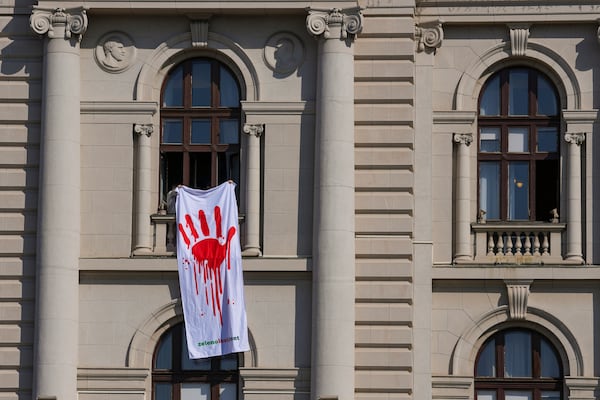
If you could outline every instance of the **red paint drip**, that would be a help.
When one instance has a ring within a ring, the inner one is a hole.
[[[200,210],[198,214],[199,220],[200,220],[201,228],[202,231],[204,236],[208,236],[210,233],[207,221],[206,216],[203,210]]]

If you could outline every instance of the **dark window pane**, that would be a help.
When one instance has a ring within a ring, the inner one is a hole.
[[[161,159],[162,185],[161,190],[162,188],[163,201],[166,201],[167,193],[178,185],[183,183],[183,153],[174,152],[172,153],[161,153]]]
[[[173,333],[169,332],[161,338],[158,349],[156,354],[155,363],[155,369],[172,369],[172,334]]]
[[[192,64],[192,107],[207,107],[211,105],[211,64],[207,61],[194,61]]]
[[[162,130],[162,144],[182,144],[183,136],[183,125],[182,120],[178,119],[163,119]]]
[[[540,354],[541,362],[541,377],[545,377],[556,378],[560,377],[560,369],[557,357],[553,349],[550,345],[546,340],[542,339],[541,342]],[[553,395],[549,394],[548,400],[552,400],[552,396]]]
[[[477,371],[476,373],[478,377],[496,377],[496,362],[495,351],[496,343],[494,339],[491,339],[486,345],[484,349],[480,353],[477,365]]]
[[[509,97],[508,101],[509,107],[509,115],[529,115],[529,98],[528,71],[524,70],[511,70],[509,74]]]
[[[196,119],[192,120],[191,133],[191,144],[211,144],[211,120],[204,120]]]
[[[526,127],[509,127],[508,132],[508,152],[529,152],[529,129]]]
[[[559,210],[559,160],[542,160],[536,162],[536,186],[535,184],[536,196],[535,200],[536,208],[536,220],[541,221],[549,221],[553,214],[551,211],[554,209]]]
[[[211,388],[209,383],[181,383],[181,395],[180,400],[211,400]]]
[[[172,385],[169,383],[156,383],[154,386],[154,400],[171,400],[172,398]]]
[[[235,108],[239,107],[239,88],[236,80],[226,67],[221,67],[220,70],[220,107],[226,107]]]
[[[477,393],[477,400],[496,400],[497,398],[496,391],[494,390],[478,390]]]
[[[220,362],[220,368],[221,370],[230,371],[237,370],[238,368],[238,356],[235,352],[234,354],[229,354],[221,357]]]
[[[541,394],[541,400],[560,400],[561,396],[559,391],[543,391]]]
[[[480,115],[485,116],[491,116],[500,115],[500,77],[497,75],[489,81],[485,87],[483,94],[481,98],[480,107]]]
[[[532,377],[532,360],[531,356],[532,352],[531,343],[531,336],[528,332],[515,331],[505,333],[505,344],[504,348],[505,366],[504,374],[506,378],[515,377]]]
[[[537,114],[540,115],[553,116],[558,115],[558,102],[553,86],[549,83],[547,79],[540,75],[538,75],[537,84],[538,84],[537,93],[538,105],[538,109]]]
[[[219,184],[232,179],[235,183],[239,182],[239,152],[228,152],[226,153],[218,153],[218,166],[219,170],[218,177],[218,182]]]
[[[509,220],[524,220],[529,219],[529,162],[510,162],[508,165],[508,203],[509,208],[508,216]]]
[[[204,153],[190,153],[190,186],[194,188],[203,189],[208,189],[213,186],[211,180],[211,174],[212,170],[211,165],[211,153],[208,152]]]
[[[220,123],[219,139],[219,143],[224,144],[239,144],[239,121],[236,119],[228,119],[226,120],[221,120]]]
[[[187,344],[187,337],[186,339],[185,329],[182,329],[182,341],[181,352],[182,370],[202,370],[206,371],[211,369],[211,359],[190,359]]]
[[[537,152],[558,152],[558,132],[557,128],[553,127],[544,127],[542,128],[538,128],[537,135]]]
[[[506,391],[505,392],[505,400],[532,400],[532,392],[530,391],[516,390],[508,390]]]
[[[498,162],[481,162],[479,170],[479,192],[480,202],[479,209],[485,211],[487,219],[500,219],[500,166]]]
[[[236,384],[228,383],[222,383],[219,387],[219,400],[236,400],[237,396],[237,386]]]
[[[170,74],[163,93],[163,107],[179,107],[183,106],[183,68],[184,67],[180,66],[173,70]]]
[[[480,152],[501,152],[500,132],[500,128],[496,127],[480,127]]]

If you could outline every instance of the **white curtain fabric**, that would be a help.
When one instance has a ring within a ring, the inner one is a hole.
[[[227,182],[217,187],[207,190],[192,189],[184,186],[177,187],[176,213],[177,227],[177,256],[181,294],[189,355],[190,359],[205,358],[249,350],[246,314],[245,309],[241,255],[239,235],[237,203],[235,197],[235,183]]]

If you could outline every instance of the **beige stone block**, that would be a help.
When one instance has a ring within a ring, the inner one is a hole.
[[[369,124],[373,123],[403,123],[408,124],[412,122],[414,109],[411,104],[355,104],[355,122]]]
[[[368,323],[374,324],[381,323],[409,324],[412,320],[412,309],[410,305],[405,303],[360,303],[355,306],[356,319],[357,323],[363,324]]]
[[[361,258],[356,260],[356,274],[357,278],[366,279],[404,279],[408,280],[412,277],[413,271],[413,264],[408,260],[404,259],[390,259],[386,258],[382,259],[365,259]]]
[[[8,213],[2,212],[4,213],[0,213],[0,232],[9,232],[28,230],[34,230],[36,226],[35,219],[35,215],[28,213],[26,219],[26,214],[22,212],[18,212]]]
[[[0,120],[5,121],[20,121],[24,122],[33,120],[34,121],[39,121],[40,117],[41,104],[38,102],[31,102],[27,104],[19,103],[12,103],[4,104],[0,109]]]
[[[375,236],[369,237],[356,237],[356,252],[357,256],[389,256],[404,257],[412,255],[412,242],[408,236],[397,236],[399,237],[389,236],[381,237]]]
[[[355,218],[357,234],[389,234],[408,235],[412,232],[413,226],[413,221],[411,216],[404,214],[357,214]]]
[[[355,184],[357,189],[367,189],[377,191],[377,189],[410,189],[413,184],[413,173],[408,170],[357,170],[355,173]]]
[[[364,38],[366,39],[356,41],[355,56],[357,58],[364,58],[379,57],[389,59],[398,59],[396,58],[412,59],[414,52],[414,41],[410,38]]]
[[[0,202],[3,206],[4,209],[17,209],[15,210],[30,209],[37,208],[37,191],[28,189],[26,190],[8,190],[0,192]]]
[[[32,346],[20,346],[16,347],[0,347],[0,365],[3,368],[11,367],[24,369],[31,368],[33,364],[33,351]]]
[[[7,14],[0,17],[0,31],[4,35],[24,34],[29,32],[29,18],[25,16],[22,16],[14,14]]]
[[[414,34],[414,24],[412,19],[410,18],[379,16],[368,16],[364,21],[363,30],[360,37],[382,36],[389,37],[406,37]]]
[[[355,385],[358,390],[363,389],[372,389],[410,392],[412,385],[412,374],[407,371],[394,371],[384,370],[368,371],[358,370],[355,374]]]
[[[411,147],[414,140],[414,131],[410,126],[396,125],[359,125],[355,127],[355,143],[358,145],[393,145]]]
[[[355,61],[355,80],[376,80],[388,79],[394,81],[412,81],[414,73],[414,63],[410,60],[382,59],[359,59]]]
[[[0,156],[2,160],[2,164],[7,165],[26,165],[28,162],[28,156],[35,158],[29,160],[29,163],[38,163],[38,156],[37,152],[28,152],[27,146],[11,146],[9,147],[0,147]]]
[[[33,340],[33,334],[34,332],[32,323],[22,322],[12,324],[4,324],[0,326],[2,341],[5,344],[18,344],[22,345],[27,344],[32,344]]]
[[[354,399],[357,400],[412,400],[413,396],[407,392],[402,393],[396,392],[387,392],[389,393],[384,392],[378,393],[380,392],[373,392],[367,391],[363,392],[359,392],[355,393]]]
[[[355,196],[355,206],[357,211],[385,211],[410,212],[414,207],[412,194],[408,192],[371,192],[357,192]]]
[[[37,169],[29,168],[0,168],[0,188],[7,188],[24,187],[27,185],[34,187],[37,187],[38,183],[38,176]]]
[[[38,81],[0,81],[0,91],[3,95],[3,99],[26,100],[39,100],[41,97],[41,83]]]
[[[25,276],[32,277],[35,272],[35,257],[22,257],[18,256],[16,257],[4,257],[0,258],[0,275],[5,276],[19,276],[17,277]]]
[[[81,400],[143,400],[147,398],[146,394],[143,392],[130,392],[106,391],[92,392],[80,391],[78,394],[78,399]]]
[[[355,101],[361,103],[376,102],[381,103],[385,102],[394,103],[411,103],[414,96],[414,85],[410,82],[403,81],[397,82],[360,81],[355,83]]]
[[[388,301],[392,302],[403,301],[410,301],[412,294],[412,285],[410,282],[402,281],[388,281],[384,282],[378,281],[358,281],[355,285],[355,293],[357,301]]]
[[[355,352],[355,364],[357,368],[382,368],[409,369],[412,365],[412,353],[409,349],[403,348],[357,348]]]
[[[355,339],[357,346],[365,345],[388,346],[398,347],[399,346],[409,348],[413,341],[412,329],[408,326],[370,325],[358,325],[355,330]]]
[[[32,373],[31,369],[24,368],[19,370],[14,369],[0,370],[0,388],[5,390],[10,389],[17,389],[22,390],[31,389]]]
[[[37,58],[35,59],[22,60],[16,59],[3,59],[3,68],[0,69],[0,78],[7,78],[11,79],[18,78],[23,78],[40,79],[42,75],[42,65],[41,58]],[[38,116],[35,120],[39,120]],[[0,118],[1,120],[6,118]]]
[[[19,300],[17,301],[4,301],[0,302],[0,321],[6,322],[9,321],[19,322],[20,321],[25,321],[32,322],[34,318],[34,304],[33,300]],[[33,298],[33,293],[27,295],[29,298]],[[2,287],[0,284],[0,288]]]
[[[16,235],[12,234],[10,235],[5,235],[0,242],[0,253],[13,254],[25,254],[30,255],[35,253],[35,248],[36,238],[34,234],[30,234]]]
[[[400,165],[412,165],[413,161],[413,153],[411,149],[404,147],[388,147],[384,148],[364,147],[358,147],[355,151],[355,163],[357,166],[396,167]]]
[[[0,143],[13,144],[11,145],[27,144],[27,147],[33,155],[33,150],[39,151],[37,145],[39,141],[40,125],[33,123],[26,126],[18,124],[12,125],[14,124],[6,125],[0,124]]]

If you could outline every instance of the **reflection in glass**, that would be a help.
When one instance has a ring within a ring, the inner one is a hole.
[[[496,342],[492,339],[487,343],[485,347],[481,352],[479,356],[477,367],[477,377],[496,377],[496,372],[495,368],[496,364],[495,350]]]
[[[236,400],[237,396],[237,389],[236,384],[226,383],[221,383],[219,389],[219,400]]]
[[[181,400],[211,400],[210,391],[210,384],[206,383],[181,383]]]
[[[200,60],[192,62],[192,107],[206,107],[211,105],[211,66],[209,62]]]
[[[509,162],[508,167],[508,207],[508,218],[511,220],[524,220],[529,219],[529,162]]]
[[[219,184],[229,180],[231,180],[235,182],[239,182],[239,153],[231,151],[233,152],[218,153],[218,182]]]
[[[529,391],[524,391],[509,390],[505,391],[505,400],[531,400],[532,398],[532,393]]]
[[[538,106],[538,115],[554,116],[558,114],[558,102],[552,85],[548,81],[547,79],[540,75],[539,74],[537,82],[538,86],[537,92]]]
[[[169,74],[169,78],[165,86],[163,94],[163,107],[179,107],[183,106],[183,67],[179,66],[173,71]]]
[[[156,383],[154,386],[154,400],[171,400],[172,396],[172,388],[171,384],[167,383]]]
[[[541,394],[541,400],[560,400],[560,392],[558,391],[542,391]]]
[[[496,391],[492,390],[478,390],[477,393],[477,400],[496,400]]]
[[[557,128],[553,127],[540,127],[537,131],[537,151],[542,152],[558,152],[558,133]]]
[[[480,152],[501,152],[500,135],[500,127],[480,127]]]
[[[528,72],[525,70],[517,70],[519,69],[509,71],[509,97],[508,101],[509,105],[509,115],[528,115],[529,105],[528,78]]]
[[[480,107],[480,115],[487,116],[496,115],[500,115],[500,79],[499,75],[497,75],[489,81],[485,87],[485,90],[481,98]]]
[[[239,88],[236,80],[231,73],[227,68],[221,66],[220,69],[220,104],[218,104],[222,107],[232,107],[234,108],[239,107]]]
[[[239,123],[237,119],[229,119],[227,120],[220,120],[219,144],[239,144]]]
[[[183,129],[182,120],[178,119],[163,119],[162,134],[162,144],[182,144],[183,136]]]
[[[481,162],[479,170],[479,183],[480,203],[479,208],[485,211],[487,219],[500,219],[499,210],[499,201],[500,167],[498,162]]]
[[[181,352],[182,370],[211,370],[211,363],[210,359],[190,359],[187,344],[187,340],[185,332],[185,329],[182,329],[182,341]]]
[[[508,132],[508,152],[529,152],[529,131],[527,127],[509,127]]]
[[[156,354],[155,363],[155,369],[172,369],[172,333],[170,332],[163,336],[160,343],[158,350]]]
[[[505,377],[532,377],[531,342],[531,336],[528,332],[516,331],[514,332],[507,332],[505,335],[505,344],[504,348],[505,354]],[[519,397],[515,397],[517,400]]]
[[[207,120],[193,119],[191,126],[191,139],[190,137],[191,144],[211,144],[211,121]]]
[[[222,356],[220,362],[220,368],[221,370],[230,371],[234,371],[238,369],[238,354],[236,353],[232,353],[234,354],[230,354]]]
[[[540,344],[541,374],[542,377],[548,377],[555,378],[560,377],[560,369],[557,357],[553,349],[550,345],[546,340],[542,339]]]

